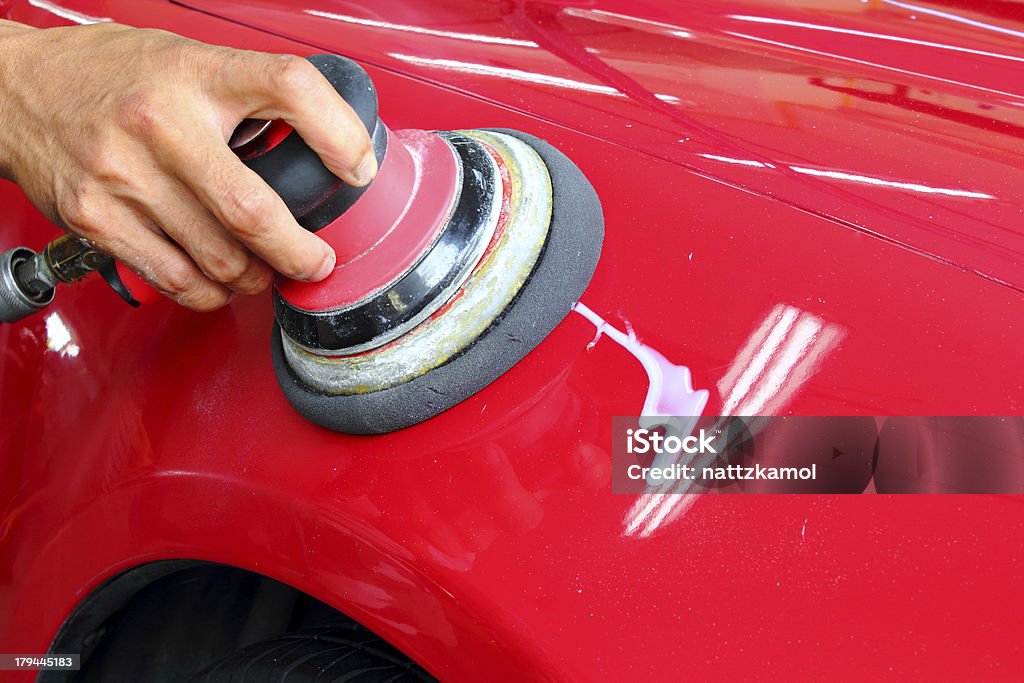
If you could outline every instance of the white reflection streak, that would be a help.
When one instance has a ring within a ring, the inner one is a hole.
[[[304,13],[309,15],[345,23],[397,31],[483,43],[527,47],[538,47],[537,43],[527,40],[479,34],[455,32],[410,25],[400,24],[310,9],[304,9]]]
[[[393,53],[389,53],[392,58],[417,65],[477,75],[492,76],[505,79],[607,95],[625,97],[623,93],[612,87],[517,69],[455,60],[429,58]],[[679,98],[673,95],[655,94],[658,99],[668,103],[679,103]]]
[[[673,36],[683,38],[693,38],[692,32],[674,25],[598,9],[568,8],[562,11],[567,15],[599,22],[600,23],[616,23],[628,25],[633,24],[653,28]]]
[[[725,375],[718,382],[719,391],[723,395],[736,384],[739,377],[750,364],[756,352],[763,347],[769,334],[782,314],[785,306],[779,303],[764,319],[756,330],[748,337],[746,342],[737,354]]]
[[[952,45],[897,36],[803,22],[747,15],[728,15],[731,19],[754,23],[778,25],[864,37],[873,38],[889,41],[947,50],[1012,61],[1024,62],[1024,58],[1010,55]]]
[[[797,51],[887,70],[906,75],[942,82],[961,87],[969,88],[1012,98],[1018,98],[1018,94],[981,86],[975,83],[968,83],[940,77],[932,74],[903,69],[887,64],[858,59],[846,55],[823,51],[783,42],[768,39],[738,32],[724,31],[725,34],[744,39]]]
[[[952,21],[991,31],[1013,36],[1020,38],[1024,38],[1024,32],[1019,31],[964,17],[936,9],[890,0],[882,0],[884,3],[919,13],[938,17]]]
[[[732,368],[718,384],[720,393],[725,396],[723,415],[749,416],[773,415],[786,404],[795,391],[813,375],[819,363],[826,354],[835,348],[844,335],[842,328],[826,322],[818,316],[791,306],[779,304],[775,307],[737,355]],[[766,333],[765,322],[770,326]]]
[[[28,0],[29,5],[48,12],[54,15],[81,25],[85,25],[98,23],[111,22],[112,18],[102,17],[96,17],[72,10],[57,4],[49,0]]]
[[[791,166],[791,170],[803,174],[819,177],[824,177],[858,183],[908,190],[921,193],[980,199],[996,199],[993,195],[979,192],[935,187],[914,183],[895,181],[890,181],[868,176],[837,171],[815,169],[803,167]]]
[[[836,347],[845,335],[843,329],[836,325],[826,324],[821,330],[808,351],[793,368],[777,392],[771,396],[763,408],[758,411],[763,415],[776,415],[787,404],[799,387],[806,383],[815,372],[827,353],[831,353]]]
[[[690,487],[690,482],[668,481],[656,487],[648,487],[648,492],[641,494],[626,513],[624,520],[625,524],[624,535],[629,536],[636,535],[642,538],[649,536],[670,517],[674,519],[691,507],[699,494],[686,492]]]
[[[753,160],[740,159],[704,153],[698,155],[704,158],[731,164],[763,168],[768,167],[775,168],[774,165]]]
[[[670,485],[662,485],[656,493],[646,493],[641,495],[626,515],[626,526],[623,534],[629,536],[636,535],[641,538],[648,537],[670,518],[675,519],[689,509],[697,499],[698,493],[677,493],[671,489],[680,488],[688,488],[689,484],[681,484],[677,482]]]
[[[755,382],[761,375],[768,363],[790,331],[799,314],[799,310],[790,306],[784,306],[781,311],[776,306],[771,317],[775,321],[764,343],[758,349],[753,359],[744,369],[738,380],[729,392],[723,404],[723,415],[751,415],[752,413],[738,410],[740,403],[749,393]]]
[[[391,53],[390,56],[398,60],[418,65],[477,75],[493,76],[507,79],[601,94],[614,95],[622,94],[615,89],[607,86],[515,69],[447,59],[438,59]]]
[[[722,416],[755,416],[774,415],[785,406],[796,391],[810,379],[825,356],[835,348],[844,336],[843,328],[826,322],[820,317],[793,306],[781,304],[775,306],[738,352],[729,371],[718,384],[720,392],[725,398]],[[688,492],[693,485],[688,481],[670,481],[639,497],[625,516],[624,535],[648,536],[686,512],[700,494]],[[747,427],[754,433],[764,427],[750,422]]]
[[[787,167],[796,173],[845,181],[917,192],[922,193],[977,199],[996,199],[995,196],[982,192],[935,187],[916,183],[886,180],[876,177],[839,171],[818,169],[798,166]],[[711,154],[699,154],[701,157],[730,164],[764,168],[768,167],[775,168],[774,165],[753,160],[739,159]]]
[[[779,352],[778,359],[772,366],[759,384],[755,393],[741,405],[737,415],[762,415],[769,399],[778,395],[782,387],[786,385],[799,361],[806,356],[809,348],[815,341],[822,328],[822,320],[816,316],[804,315],[796,324],[791,335],[786,338],[785,343]]]

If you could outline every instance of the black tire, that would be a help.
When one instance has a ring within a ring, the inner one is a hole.
[[[299,631],[248,646],[220,660],[192,677],[192,683],[349,683],[405,683],[436,680],[421,668],[377,636],[356,623]]]

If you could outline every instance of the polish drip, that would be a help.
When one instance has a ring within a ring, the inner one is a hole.
[[[691,370],[686,366],[674,364],[659,352],[638,340],[632,329],[627,326],[627,332],[621,331],[606,321],[584,304],[578,301],[573,309],[596,327],[596,334],[591,346],[605,335],[625,349],[639,361],[648,376],[649,386],[641,412],[641,425],[648,428],[664,424],[660,421],[649,418],[682,417],[700,417],[710,396],[708,390],[693,390]]]

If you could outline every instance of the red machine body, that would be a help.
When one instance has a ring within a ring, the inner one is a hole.
[[[359,620],[445,680],[509,679],[584,680],[785,678],[1016,678],[1023,668],[1024,506],[1013,496],[704,496],[685,506],[681,497],[614,496],[609,488],[611,417],[640,413],[648,381],[637,359],[574,314],[519,365],[476,396],[426,423],[381,437],[349,437],[313,426],[291,409],[277,387],[266,348],[273,319],[269,297],[240,298],[220,312],[199,316],[166,303],[130,310],[100,281],[67,290],[45,316],[0,330],[0,651],[44,652],[62,622],[93,589],[118,572],[158,559],[189,558],[231,564],[290,583]],[[1019,414],[1024,406],[1024,231],[1021,227],[1024,25],[1009,3],[762,1],[651,3],[350,2],[263,0],[56,0],[12,3],[8,17],[41,26],[106,19],[176,31],[206,41],[273,52],[341,52],[365,64],[379,89],[382,117],[394,130],[511,127],[544,137],[571,156],[601,194],[607,225],[602,261],[583,302],[604,319],[692,371],[694,387],[711,391],[706,414],[770,409],[779,414],[943,415]],[[40,246],[57,234],[11,184],[1,184],[2,245]],[[796,337],[799,320],[812,320],[821,335]]]
[[[458,172],[455,158],[446,143],[439,137],[426,131],[409,130],[389,133],[390,141],[376,180],[352,208],[316,233],[335,248],[338,266],[324,283],[308,283],[278,278],[277,289],[288,302],[305,310],[333,309],[351,305],[395,280],[421,257],[435,240],[452,209],[456,196]],[[422,226],[436,226],[431,230],[424,230]]]

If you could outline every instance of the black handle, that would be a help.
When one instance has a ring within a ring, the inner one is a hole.
[[[290,131],[282,141],[264,152],[244,158],[243,162],[265,180],[282,198],[301,226],[314,232],[326,226],[351,207],[368,187],[350,187],[331,172],[295,131]],[[354,110],[370,135],[378,164],[383,161],[387,140],[386,129],[378,117],[378,102],[376,90],[368,74],[352,60],[336,55],[317,55],[307,58],[313,63]]]

